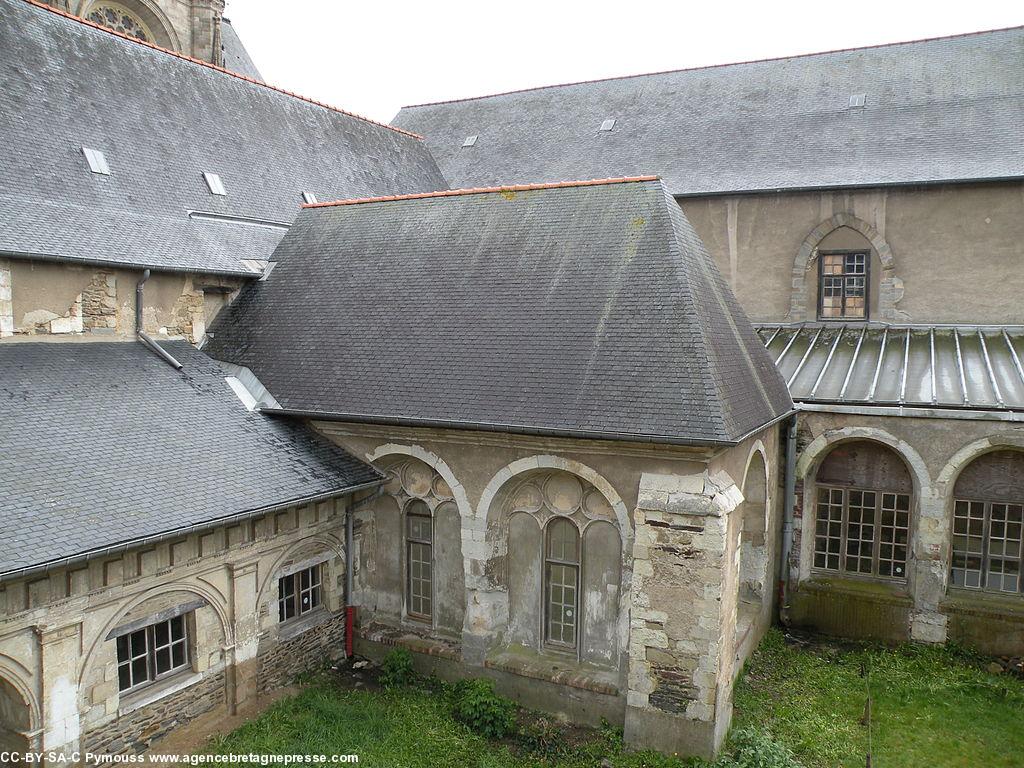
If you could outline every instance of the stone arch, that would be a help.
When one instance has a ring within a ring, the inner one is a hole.
[[[79,689],[84,693],[87,680],[101,648],[108,635],[128,613],[143,603],[147,601],[165,594],[177,592],[190,593],[204,600],[216,615],[226,647],[234,644],[233,624],[230,620],[227,604],[222,595],[210,586],[202,583],[182,582],[170,582],[149,589],[137,594],[123,604],[118,609],[102,627],[83,654],[84,659],[79,676]]]
[[[803,482],[803,507],[800,548],[801,578],[806,578],[810,573],[813,557],[815,513],[813,501],[816,495],[816,474],[822,462],[840,444],[859,441],[878,443],[892,450],[902,461],[906,467],[913,486],[910,515],[910,548],[917,556],[921,542],[917,529],[917,521],[923,516],[927,516],[933,492],[933,485],[930,474],[922,457],[911,445],[884,430],[871,427],[851,426],[825,432],[809,443],[798,458],[796,470],[796,479]],[[908,585],[915,572],[908,562]]]
[[[480,589],[493,597],[479,599],[480,605],[497,605],[492,617],[496,624],[506,626],[505,641],[544,652],[548,645],[544,628],[546,571],[544,550],[550,523],[559,518],[568,518],[579,533],[580,559],[577,653],[581,660],[613,668],[621,662],[620,653],[627,647],[630,587],[632,576],[632,531],[624,502],[606,478],[583,463],[548,454],[517,460],[498,471],[483,489],[475,520],[484,543],[475,566],[493,579]],[[474,614],[467,612],[467,626]]]
[[[336,537],[326,533],[317,535],[294,542],[284,549],[269,568],[260,585],[256,600],[256,606],[262,606],[268,591],[274,583],[276,576],[283,564],[296,554],[307,548],[316,547],[321,550],[325,549],[330,551],[335,555],[345,558],[344,543]]]
[[[490,480],[482,493],[479,501],[477,518],[485,523],[494,516],[493,501],[509,480],[519,475],[537,470],[560,470],[581,478],[598,490],[611,507],[623,542],[623,557],[631,550],[632,530],[628,511],[623,501],[610,482],[594,469],[579,462],[552,455],[540,455],[514,461],[499,470]]]
[[[939,489],[952,491],[952,485],[963,469],[984,454],[1000,450],[1014,449],[1024,451],[1024,433],[1005,433],[991,436],[974,441],[957,451],[949,460],[936,477],[936,485]]]
[[[878,319],[893,321],[898,319],[895,305],[902,297],[902,283],[896,275],[896,265],[891,247],[877,229],[865,221],[848,212],[840,212],[821,222],[811,230],[800,245],[793,264],[790,315],[789,319],[794,322],[808,321],[807,308],[809,302],[807,272],[816,261],[818,245],[832,233],[842,228],[847,228],[859,233],[868,241],[881,263],[880,288],[878,299]]]
[[[10,657],[0,655],[0,751],[30,748],[39,748],[36,735],[42,727],[42,718],[39,702],[32,688],[27,682],[30,673],[25,667]]]
[[[944,544],[947,554],[943,576],[947,579],[944,586],[957,585],[955,546],[956,525],[954,520],[959,487],[963,478],[976,463],[992,454],[1011,451],[1024,455],[1024,433],[1018,431],[994,435],[974,441],[957,451],[938,474],[936,482],[936,491],[941,494],[940,508],[946,534]],[[976,497],[972,492],[967,498]],[[990,496],[988,500],[996,500]],[[971,583],[970,587],[978,587]]]
[[[401,477],[392,478],[385,487],[384,501],[390,511],[388,515],[375,514],[376,524],[390,526],[390,538],[398,547],[385,553],[377,542],[377,559],[379,578],[390,579],[377,584],[378,606],[382,613],[417,626],[428,621],[423,616],[410,614],[408,609],[409,583],[408,501],[421,498],[427,505],[432,517],[432,531],[430,544],[432,584],[430,628],[443,634],[455,636],[463,630],[466,611],[465,585],[472,577],[467,551],[475,545],[471,531],[473,511],[465,489],[444,460],[419,445],[385,444],[366,454],[366,458],[379,468],[409,459],[416,461],[404,463]],[[431,477],[421,475],[410,484],[407,472],[418,466],[430,469]],[[384,570],[390,571],[390,576],[381,576]]]
[[[770,506],[769,501],[769,471],[765,452],[762,446],[751,450],[742,481],[742,491],[744,499],[739,508],[740,514],[738,601],[737,637],[742,637],[760,613],[765,600],[770,594],[768,523]]]
[[[381,445],[366,454],[366,460],[373,463],[388,456],[399,455],[409,456],[420,460],[436,471],[448,485],[453,495],[453,499],[463,519],[467,520],[473,516],[473,508],[469,501],[465,489],[457,479],[447,463],[435,454],[417,445],[396,444],[390,443]]]
[[[173,25],[161,7],[150,0],[84,0],[80,3],[77,15],[88,20],[91,13],[103,6],[124,10],[142,22],[145,30],[153,38],[146,41],[160,47],[179,52],[183,50]]]

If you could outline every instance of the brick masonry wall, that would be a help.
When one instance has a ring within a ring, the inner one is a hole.
[[[261,694],[292,682],[299,675],[323,665],[326,661],[340,658],[344,653],[344,612],[340,611],[328,620],[310,628],[294,637],[277,643],[260,655],[257,676],[257,690]]]
[[[155,740],[165,735],[174,728],[188,722],[202,714],[225,702],[225,675],[223,671],[208,676],[194,685],[108,723],[85,734],[82,739],[82,750],[104,755],[128,754],[142,752]]]

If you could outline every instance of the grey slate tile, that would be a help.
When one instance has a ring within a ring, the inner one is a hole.
[[[185,365],[179,373],[136,342],[47,343],[11,342],[0,345],[0,528],[0,573],[244,512],[321,494],[336,493],[379,478],[378,472],[299,424],[248,412],[225,381],[223,368],[186,342],[168,342],[162,345]]]
[[[944,181],[1024,177],[1024,26],[1012,29],[909,43],[548,87],[486,97],[403,108],[392,123],[425,136],[431,151],[452,187],[462,187],[660,174],[674,196],[801,188],[857,187]],[[849,108],[851,95],[866,94],[863,108]],[[606,118],[617,119],[610,133],[597,130]],[[474,147],[462,148],[466,135],[479,135]]]
[[[280,265],[266,282],[252,285],[217,319],[206,351],[215,358],[250,367],[285,409],[405,422],[439,420],[487,427],[501,424],[523,432],[542,430],[695,442],[732,442],[791,409],[787,388],[699,239],[659,180],[590,186],[421,198],[304,210],[275,253]]]
[[[239,263],[242,259],[268,259],[281,236],[280,230],[190,219],[189,210],[287,223],[297,215],[305,190],[324,200],[353,196],[443,189],[447,186],[422,141],[381,126],[109,34],[18,0],[0,0],[0,134],[5,140],[0,159],[0,253],[37,254],[142,265],[162,269],[252,274]],[[104,152],[111,170],[108,177],[91,173],[82,152],[83,145]],[[225,197],[210,195],[201,174],[219,173],[228,191]]]

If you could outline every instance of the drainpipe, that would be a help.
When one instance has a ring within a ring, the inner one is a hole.
[[[353,603],[354,575],[353,550],[354,506],[351,501],[346,505],[345,538],[345,597],[346,601],[345,616],[345,649],[347,658],[352,658],[354,647],[354,633],[355,607]]]
[[[790,582],[790,562],[794,521],[794,513],[796,489],[797,418],[795,412],[787,423],[785,454],[784,495],[784,502],[782,532],[782,543],[780,557],[779,592],[779,616],[781,623],[786,624],[788,619],[788,606]]]
[[[178,371],[182,368],[182,364],[155,342],[144,330],[143,320],[144,286],[150,275],[150,269],[145,269],[141,278],[136,287],[136,298],[135,315],[137,339]]]
[[[354,624],[356,616],[356,607],[353,602],[354,588],[354,518],[356,509],[372,503],[384,494],[383,479],[372,494],[358,501],[352,500],[348,503],[346,510],[345,531],[345,638],[345,648],[347,657],[352,658],[354,651]]]

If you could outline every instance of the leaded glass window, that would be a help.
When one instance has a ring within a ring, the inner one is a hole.
[[[870,253],[862,252],[824,252],[820,254],[819,291],[819,314],[822,319],[863,319],[867,317],[868,273],[870,261]]]
[[[311,612],[322,604],[322,565],[317,565],[280,578],[278,585],[279,622],[284,622]]]
[[[1022,556],[1022,528],[1024,524],[1024,504],[1019,504],[958,499],[954,501],[953,546],[951,579],[953,586],[1009,593],[1024,592],[1021,564]]]
[[[545,552],[545,639],[549,644],[570,648],[577,647],[578,633],[580,559],[579,532],[575,525],[567,518],[556,518],[548,525]]]
[[[417,499],[410,502],[406,510],[407,566],[407,613],[414,618],[429,620],[432,616],[433,570],[432,518],[428,505],[421,500]]]
[[[167,676],[188,666],[188,642],[185,616],[178,616],[117,637],[118,678],[120,691],[125,692]]]
[[[817,503],[815,529],[814,567],[819,569],[905,580],[909,545],[910,494],[895,493],[878,490],[822,486],[817,487]]]
[[[126,8],[114,3],[97,3],[90,7],[86,13],[85,18],[92,22],[129,37],[145,42],[153,42],[153,37],[146,25],[140,18]]]

